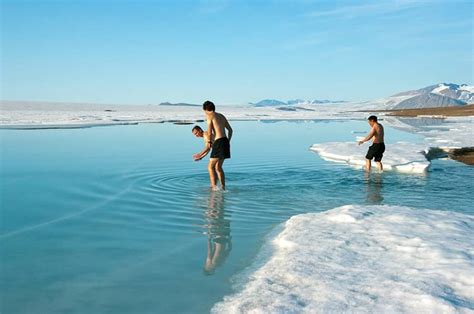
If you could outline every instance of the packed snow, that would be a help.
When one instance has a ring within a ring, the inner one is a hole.
[[[425,157],[428,152],[428,147],[423,144],[417,144],[405,142],[398,142],[396,143],[386,144],[386,150],[382,162],[385,170],[393,170],[408,173],[424,173],[428,168],[430,163]],[[358,146],[357,142],[330,142],[328,143],[315,144],[309,148],[319,154],[321,158],[330,161],[339,162],[343,162],[356,167],[361,167],[365,165],[365,156],[370,144],[366,143]]]
[[[266,241],[256,262],[235,278],[235,294],[227,296],[213,307],[212,313],[339,313],[343,312],[368,313],[472,313],[474,309],[474,216],[459,213],[394,206],[366,206],[346,205],[326,212],[305,214],[293,216]]]

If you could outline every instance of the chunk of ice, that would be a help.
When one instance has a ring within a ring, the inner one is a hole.
[[[425,155],[428,151],[428,147],[423,144],[416,144],[405,142],[396,142],[398,143],[386,144],[386,150],[382,162],[385,170],[393,170],[410,173],[422,173],[426,171],[430,164]],[[325,160],[336,162],[345,162],[353,166],[361,167],[365,165],[365,156],[368,149],[368,145],[359,145],[355,142],[330,142],[328,143],[314,144],[310,149],[318,154]]]
[[[326,212],[305,214],[293,216],[283,225],[280,233],[268,239],[254,264],[234,279],[242,284],[234,294],[227,296],[213,307],[212,312],[217,313],[335,313],[345,312],[376,313],[466,313],[474,311],[474,216],[459,213],[394,206],[363,206],[349,205],[336,208]]]

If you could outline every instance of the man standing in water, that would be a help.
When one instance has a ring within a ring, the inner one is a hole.
[[[223,164],[225,159],[230,158],[230,141],[232,137],[233,131],[225,116],[219,113],[215,112],[215,105],[210,100],[203,103],[203,109],[207,118],[208,130],[202,134],[208,136],[205,150],[200,153],[193,156],[195,161],[201,160],[209,151],[212,147],[211,155],[209,160],[208,169],[210,177],[211,188],[214,190],[218,190],[216,183],[216,177],[219,179],[222,189],[225,190],[225,175],[223,169]],[[197,136],[195,132],[193,127],[193,133]],[[227,128],[227,136],[225,131]],[[211,147],[207,147],[210,143]]]
[[[370,146],[366,155],[366,168],[365,166],[366,171],[371,171],[371,161],[374,157],[375,162],[377,163],[377,167],[379,171],[383,171],[383,166],[381,162],[382,157],[385,150],[384,137],[384,129],[382,125],[377,122],[377,117],[372,115],[368,118],[368,122],[371,127],[369,134],[362,140],[358,142],[359,145],[372,139],[373,139],[373,144]]]

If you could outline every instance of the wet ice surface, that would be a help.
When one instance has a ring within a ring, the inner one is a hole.
[[[257,261],[236,279],[238,292],[226,297],[212,309],[214,313],[301,313],[356,312],[454,313],[474,310],[474,235],[474,216],[457,213],[393,206],[371,206],[347,205],[321,213],[312,213],[293,216],[280,227],[277,234],[268,238]]]
[[[409,173],[422,173],[426,171],[430,164],[425,155],[429,148],[423,144],[417,144],[405,142],[395,142],[397,143],[386,144],[386,149],[382,161],[384,170],[392,170]],[[366,160],[365,158],[369,145],[359,145],[355,142],[332,142],[328,143],[313,144],[310,149],[318,154],[325,160],[336,162],[344,162],[348,164],[359,168],[365,165]]]

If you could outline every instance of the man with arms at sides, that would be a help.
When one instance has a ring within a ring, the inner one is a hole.
[[[225,159],[230,158],[230,141],[232,137],[233,131],[225,116],[219,113],[215,112],[215,105],[210,100],[203,103],[203,109],[206,115],[207,120],[208,130],[206,131],[213,140],[212,145],[212,149],[208,167],[210,178],[211,188],[214,190],[219,190],[216,184],[216,180],[218,177],[222,189],[225,190],[225,175],[223,169],[223,164]],[[227,129],[227,135],[225,134]]]
[[[377,163],[377,167],[379,171],[383,171],[383,166],[381,161],[385,150],[384,137],[384,129],[382,125],[377,122],[377,116],[371,116],[368,118],[368,122],[371,127],[369,134],[362,140],[358,142],[359,145],[372,139],[373,139],[373,144],[369,148],[366,157],[366,168],[365,166],[366,171],[371,171],[371,161],[374,157],[375,162]]]

